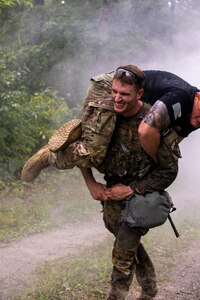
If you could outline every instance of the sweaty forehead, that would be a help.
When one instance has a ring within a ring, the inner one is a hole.
[[[112,87],[113,89],[117,89],[130,90],[128,91],[134,90],[136,89],[135,85],[124,83],[122,82],[118,79],[114,79],[112,83]]]

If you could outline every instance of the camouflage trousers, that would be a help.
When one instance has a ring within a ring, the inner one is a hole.
[[[76,166],[88,168],[90,167],[90,163],[91,157],[89,150],[87,154],[87,150],[84,144],[82,146],[81,140],[70,145],[65,149],[57,152],[57,153],[50,152],[49,159],[49,161],[50,165],[60,170],[71,169]]]
[[[51,153],[49,160],[49,163],[53,166],[59,169],[69,169],[75,166],[86,168],[95,167],[101,163],[105,157],[114,129],[116,120],[116,115],[114,111],[112,97],[111,97],[113,73],[107,73],[91,79],[87,92],[83,107],[81,124],[82,128],[82,134],[79,140],[71,144],[65,149],[55,154]]]
[[[111,288],[109,296],[113,296],[118,300],[124,300],[127,294],[128,294],[129,288],[132,282],[134,274],[136,275],[136,278],[142,290],[146,292],[149,295],[153,297],[157,294],[156,280],[156,276],[155,271],[153,264],[144,247],[140,241],[142,236],[148,232],[148,229],[141,228],[137,227],[130,227],[124,223],[120,224],[119,221],[121,215],[121,211],[122,201],[109,201],[104,203],[104,213],[103,217],[106,228],[115,236],[115,240],[113,248],[112,255],[113,268],[111,278]]]

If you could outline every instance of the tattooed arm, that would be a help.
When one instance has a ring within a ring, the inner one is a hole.
[[[149,112],[141,123],[138,130],[141,145],[147,154],[149,154],[156,162],[157,160],[157,154],[160,143],[160,131],[165,129],[169,127],[171,122],[169,116],[167,109],[164,103],[158,100],[151,108]]]

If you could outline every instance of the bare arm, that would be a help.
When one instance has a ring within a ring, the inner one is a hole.
[[[157,163],[157,157],[158,151],[160,144],[160,131],[165,129],[169,127],[171,122],[169,116],[167,109],[164,103],[163,102],[158,100],[151,108],[149,112],[145,118],[141,123],[138,130],[141,145],[147,154],[150,155]]]
[[[110,188],[106,188],[106,186],[105,185],[101,183],[96,181],[94,177],[91,169],[85,169],[81,168],[81,173],[92,196],[95,200],[105,201],[110,200],[119,201],[125,198],[134,193],[134,191],[132,187],[122,184],[117,184],[113,186]]]
[[[140,125],[138,130],[140,141],[140,143],[142,147],[147,154],[152,157],[155,162],[157,162],[157,155],[160,144],[160,130],[157,128],[149,126],[151,125],[146,124],[144,120],[143,120]]]
[[[101,201],[105,201],[108,200],[108,197],[105,192],[106,188],[106,186],[105,185],[101,183],[96,181],[94,177],[91,169],[81,168],[80,168],[82,175],[93,199]]]

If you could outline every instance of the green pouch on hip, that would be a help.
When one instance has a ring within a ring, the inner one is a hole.
[[[170,195],[166,191],[160,192],[155,191],[151,193],[146,193],[145,195],[135,194],[127,198],[124,202],[124,206],[121,217],[120,222],[125,222],[131,227],[138,227],[151,228],[159,226],[165,223],[172,209],[173,205]]]

